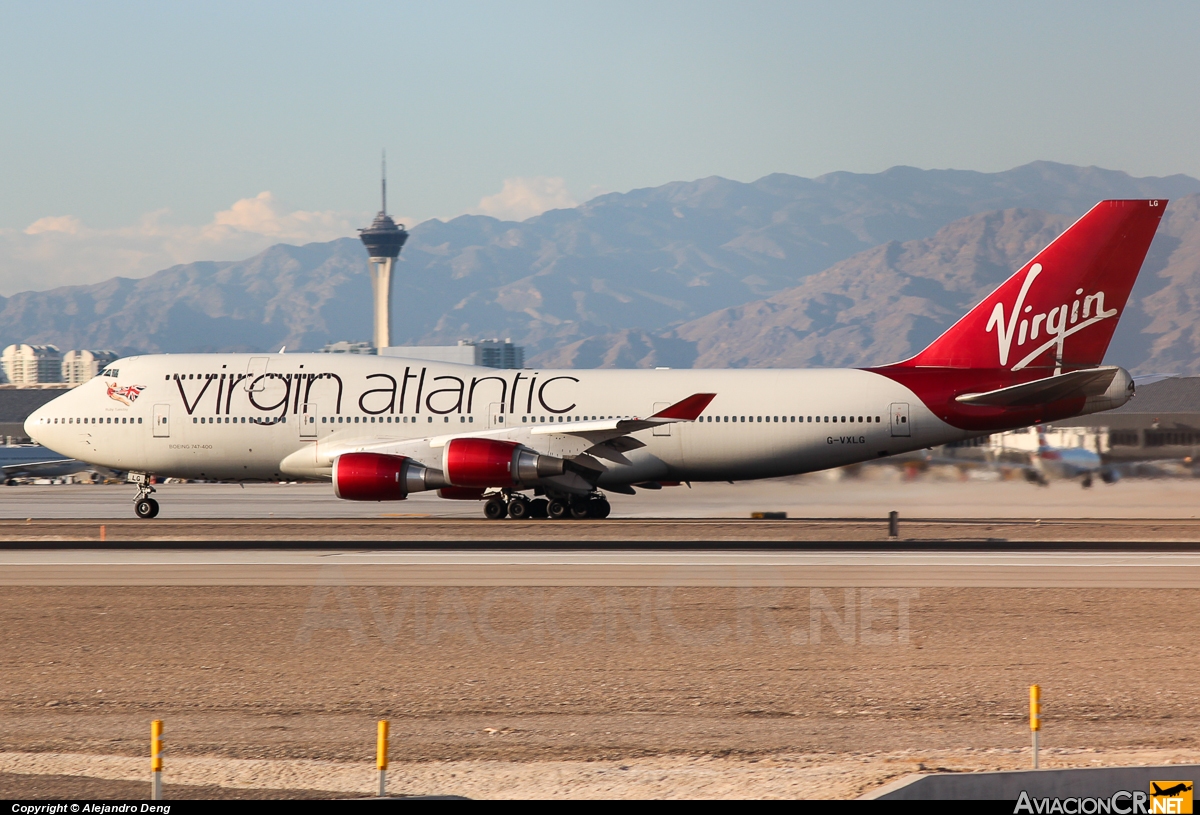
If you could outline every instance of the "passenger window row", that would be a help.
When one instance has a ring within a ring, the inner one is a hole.
[[[811,423],[815,422],[820,423],[848,423],[881,423],[881,416],[859,416],[803,416],[710,416],[706,417],[700,417],[699,422],[758,422]]]
[[[65,418],[51,417],[45,417],[39,421],[45,424],[142,424],[144,420],[140,417],[69,417]]]
[[[251,374],[228,372],[230,373],[168,374],[164,376],[165,381],[178,380],[185,380],[225,379],[234,380],[240,377],[242,379],[253,378]],[[302,379],[314,375],[302,373],[292,373],[272,372],[261,375],[272,378],[291,379]],[[331,378],[333,374],[317,374],[314,378],[323,379]],[[114,370],[113,375],[117,375]]]
[[[374,416],[354,416],[337,416],[321,417],[321,423],[370,423],[414,423],[418,422],[418,417],[398,416]],[[474,416],[459,416],[460,423],[474,423]],[[435,417],[429,416],[426,421],[432,422]],[[445,416],[444,421],[449,422],[451,417]]]
[[[738,416],[700,416],[698,422],[737,423],[753,422],[785,423],[882,423],[881,416]],[[321,423],[414,423],[418,422],[418,417],[398,416],[344,416],[328,417],[322,416]],[[542,416],[521,416],[521,423],[571,422],[629,417],[604,417]],[[193,423],[265,423],[257,418],[227,417],[193,417]],[[474,423],[474,416],[459,416],[460,423]],[[271,419],[266,423],[286,423],[286,417]],[[450,416],[443,416],[444,423],[450,421]],[[426,421],[433,422],[435,417],[429,416]],[[139,417],[137,423],[143,422]],[[99,422],[104,423],[103,417]],[[115,420],[109,418],[110,423]]]
[[[241,417],[231,417],[227,416],[207,417],[193,417],[193,423],[204,423],[208,424],[217,423],[236,423],[268,424],[286,423],[286,417]]]
[[[611,419],[628,419],[628,416],[621,417],[615,416],[581,416],[569,416],[560,415],[551,417],[539,416],[521,416],[521,423],[556,423],[586,421],[593,421]]]

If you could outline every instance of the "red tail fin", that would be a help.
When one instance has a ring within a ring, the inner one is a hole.
[[[898,365],[908,367],[1007,368],[1014,371],[1029,368],[1074,368],[1100,365],[1168,201],[1160,200],[1107,200],[1099,203],[1028,263],[918,355]]]

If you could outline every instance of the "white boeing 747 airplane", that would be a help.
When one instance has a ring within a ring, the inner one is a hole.
[[[1117,407],[1133,396],[1132,378],[1124,369],[1100,364],[1166,206],[1166,200],[1109,200],[1098,204],[923,351],[906,361],[868,369],[754,370],[498,370],[376,356],[313,354],[186,354],[129,357],[110,365],[100,376],[41,407],[25,422],[29,437],[69,457],[129,473],[138,490],[134,510],[143,519],[158,515],[151,476],[232,480],[325,479],[343,500],[395,501],[417,491],[438,490],[444,498],[484,499],[486,517],[606,517],[610,508],[603,491],[629,493],[674,482],[748,480],[809,472]]]

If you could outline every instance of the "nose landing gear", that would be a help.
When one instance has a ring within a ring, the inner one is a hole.
[[[142,519],[151,519],[157,516],[160,508],[158,502],[149,496],[155,492],[150,482],[150,477],[143,473],[130,473],[127,479],[137,485],[138,491],[134,501],[135,514]]]
[[[146,497],[135,500],[135,512],[138,517],[144,519],[151,519],[157,516],[159,512],[159,503],[153,498]]]

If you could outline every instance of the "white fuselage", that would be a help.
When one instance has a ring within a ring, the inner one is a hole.
[[[97,377],[38,409],[25,424],[31,437],[65,455],[109,468],[172,477],[238,480],[327,477],[329,457],[353,449],[396,449],[433,467],[439,466],[436,438],[478,432],[542,446],[544,453],[570,455],[571,437],[542,433],[530,439],[529,428],[617,417],[645,417],[696,392],[717,394],[698,419],[639,431],[633,436],[646,446],[628,452],[627,463],[608,464],[599,487],[657,480],[742,480],[795,474],[867,460],[980,435],[953,427],[934,416],[911,390],[883,376],[855,369],[775,370],[502,370],[374,356],[315,354],[233,355],[235,354],[134,356],[112,364],[113,375]]]

